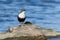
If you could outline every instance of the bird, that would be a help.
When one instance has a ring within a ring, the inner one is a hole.
[[[18,15],[18,21],[22,26],[24,24],[26,17],[25,12],[26,14],[26,10],[24,9],[22,9],[20,13]]]

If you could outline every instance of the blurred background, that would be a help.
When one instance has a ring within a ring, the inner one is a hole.
[[[33,24],[43,27],[47,29],[53,29],[57,31],[60,31],[60,0],[0,0],[0,32],[4,32],[10,27],[11,27],[15,26],[19,24],[17,18],[17,16],[21,10],[21,9],[25,8],[27,10],[26,15],[27,17],[25,21],[28,21],[32,23]]]

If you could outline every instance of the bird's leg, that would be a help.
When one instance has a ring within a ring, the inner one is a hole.
[[[19,23],[22,25],[24,25],[24,22]]]
[[[19,22],[19,25],[22,26],[24,25],[24,22]]]
[[[27,21],[24,21],[24,25],[25,23]]]
[[[18,22],[18,25],[21,26],[21,24],[22,23]]]

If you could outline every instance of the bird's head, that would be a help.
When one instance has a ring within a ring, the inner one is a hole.
[[[26,11],[27,10],[23,9],[20,11],[25,13]]]

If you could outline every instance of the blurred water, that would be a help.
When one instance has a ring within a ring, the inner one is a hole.
[[[60,40],[60,37],[55,37],[57,38],[48,38],[48,40]]]
[[[26,21],[28,21],[34,24],[45,28],[48,29],[50,28],[56,30],[56,31],[60,31],[60,1],[58,0],[34,0],[36,1],[32,0],[24,0],[26,1],[22,0],[0,0],[0,32],[4,32],[10,27],[14,27],[12,26],[18,25],[17,16],[22,8],[25,8],[27,10],[26,15],[27,16]],[[54,40],[55,40],[55,39],[54,38]],[[59,39],[58,38],[58,40],[59,40]]]

